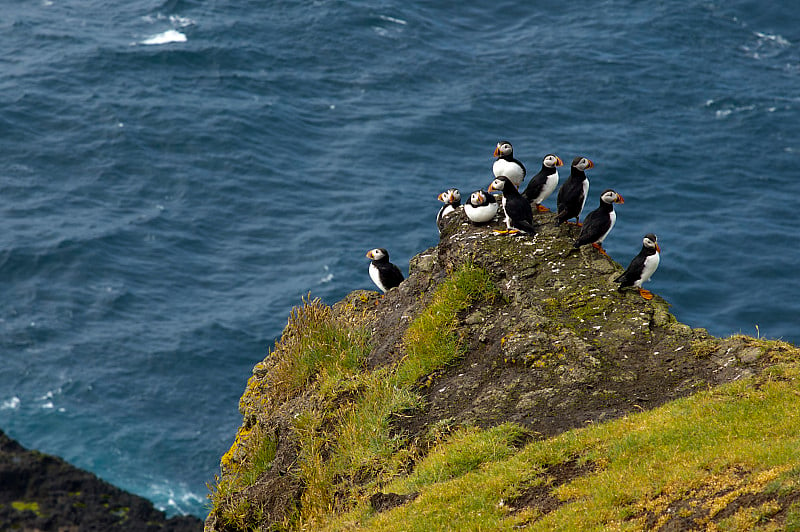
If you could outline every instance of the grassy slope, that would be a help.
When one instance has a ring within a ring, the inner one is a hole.
[[[795,363],[779,364],[761,376],[723,386],[676,401],[655,410],[568,432],[548,440],[533,442],[516,452],[508,443],[518,429],[508,425],[485,431],[463,431],[455,434],[424,459],[409,476],[397,479],[385,489],[403,494],[418,491],[420,496],[407,504],[376,515],[365,504],[346,516],[335,516],[325,525],[331,529],[388,530],[513,530],[523,526],[532,530],[655,529],[670,523],[680,529],[699,528],[726,530],[777,529],[800,530],[800,417],[797,406],[800,396],[800,368]],[[573,471],[573,478],[560,480],[558,471]]]

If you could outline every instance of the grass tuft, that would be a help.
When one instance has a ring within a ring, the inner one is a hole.
[[[478,301],[492,302],[500,296],[500,292],[492,282],[486,270],[467,264],[454,272],[436,291],[429,306],[415,319],[404,334],[403,342],[407,355],[398,368],[395,380],[400,387],[412,384],[420,378],[448,364],[463,355],[463,342],[456,333],[458,315]]]

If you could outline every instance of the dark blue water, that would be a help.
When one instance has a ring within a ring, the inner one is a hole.
[[[580,154],[592,158],[590,207],[604,188],[613,187],[626,198],[605,249],[623,265],[638,251],[643,233],[657,232],[663,250],[661,266],[649,287],[670,301],[679,320],[721,336],[741,332],[800,342],[800,287],[796,200],[800,195],[800,14],[793,2],[684,2],[679,12],[669,4],[626,0],[603,2],[486,2],[482,7],[453,2],[345,1],[287,2],[229,1],[10,0],[0,16],[0,344],[0,426],[25,445],[60,456],[152,501],[170,513],[205,515],[206,489],[241,420],[236,407],[253,365],[264,357],[285,324],[289,309],[309,292],[331,304],[353,289],[371,287],[364,255],[370,247],[386,247],[405,273],[411,256],[436,243],[436,194],[454,185],[468,192],[488,185],[495,142],[508,138],[528,168],[535,171],[543,154],[554,151],[567,161]]]

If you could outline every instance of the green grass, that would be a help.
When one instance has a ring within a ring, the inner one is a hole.
[[[270,364],[268,385],[264,386],[254,379],[249,382],[245,396],[263,405],[277,405],[321,383],[327,383],[326,393],[332,395],[342,391],[351,378],[359,373],[369,349],[369,332],[340,322],[333,317],[331,309],[317,299],[304,301],[304,305],[293,309],[283,334],[266,360]],[[242,492],[254,484],[270,468],[275,457],[276,447],[275,440],[257,424],[252,426],[244,425],[238,430],[236,440],[229,451],[222,457],[223,474],[210,486],[210,512],[215,514],[223,527],[238,530],[257,528],[264,511],[241,496]],[[304,462],[303,475],[311,475],[312,467]],[[302,420],[311,416],[307,412],[298,422],[298,432],[302,433]]]
[[[399,386],[408,386],[424,376],[446,365],[463,355],[463,342],[456,332],[458,314],[466,310],[477,301],[493,301],[501,295],[485,270],[467,264],[455,272],[436,290],[431,303],[412,323],[404,334],[403,342],[407,355],[398,368],[396,374],[396,381]]]
[[[497,436],[494,430],[465,432],[444,442],[406,478],[396,480],[392,486],[400,491],[419,489],[420,495],[413,502],[376,516],[364,511],[332,519],[326,525],[329,529],[390,530],[512,530],[522,525],[531,530],[640,530],[660,527],[678,513],[691,520],[693,527],[718,526],[720,530],[772,529],[771,517],[784,510],[786,529],[800,527],[800,425],[797,403],[800,392],[800,368],[787,363],[758,378],[728,384],[644,413],[573,431],[548,440],[531,443],[518,453],[508,447],[494,459],[483,451]],[[595,464],[584,474],[549,491],[562,505],[547,513],[535,508],[509,509],[516,495],[528,487],[552,481],[551,467],[575,461]],[[723,510],[737,498],[757,495],[767,499],[717,519]],[[464,452],[470,449],[487,458],[477,467],[462,467]]]
[[[409,466],[416,458],[418,450],[408,444],[405,435],[392,429],[392,420],[400,413],[417,409],[422,404],[413,386],[417,380],[449,363],[463,353],[463,342],[455,332],[458,315],[477,301],[493,300],[499,294],[484,270],[468,265],[454,272],[434,293],[431,304],[411,323],[404,337],[404,346],[407,354],[397,366],[360,374],[322,373],[319,382],[322,395],[329,400],[324,410],[305,413],[296,420],[296,431],[300,436],[300,455],[299,466],[305,490],[301,504],[300,527],[314,527],[332,513],[346,511],[357,505],[360,498],[375,491],[377,486],[407,472]],[[343,403],[334,399],[344,392],[349,392],[351,399]]]

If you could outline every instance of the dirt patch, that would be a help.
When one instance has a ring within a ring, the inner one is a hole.
[[[386,493],[378,492],[370,497],[370,504],[374,511],[381,512],[389,510],[413,500],[420,494],[416,493],[402,495],[395,493]]]
[[[596,470],[596,465],[592,462],[580,463],[574,459],[566,462],[548,467],[539,477],[546,479],[542,483],[522,490],[517,496],[508,502],[509,506],[516,512],[526,508],[532,508],[537,510],[542,514],[547,514],[565,503],[553,495],[552,491],[559,486],[580,477],[586,476]]]

